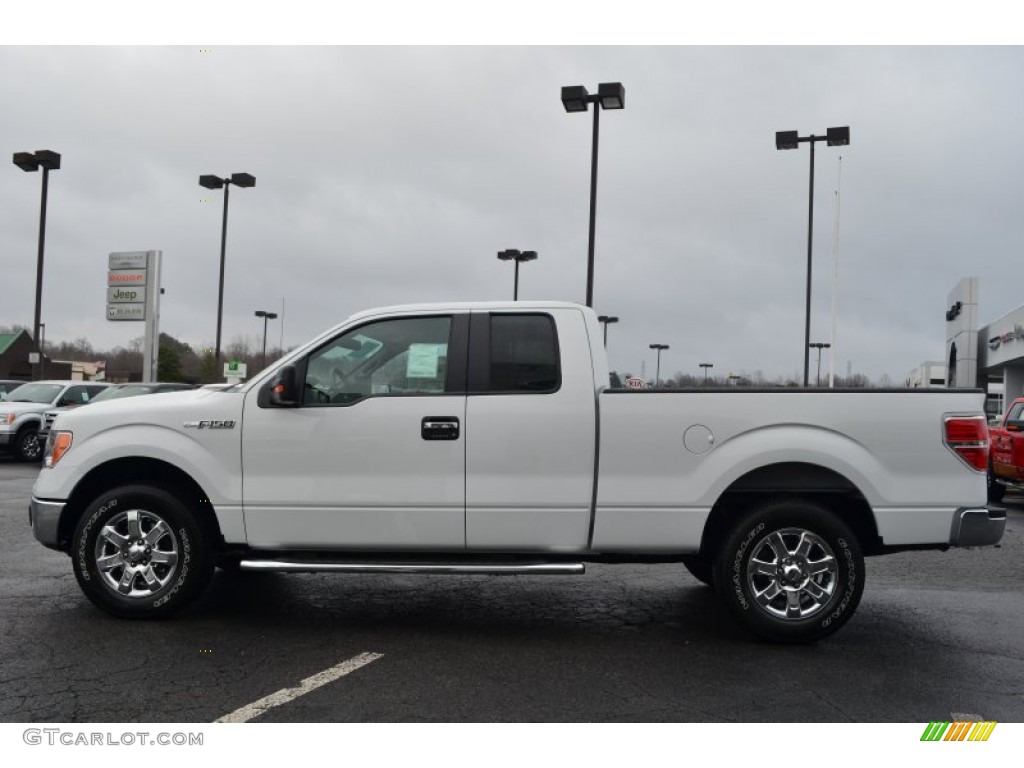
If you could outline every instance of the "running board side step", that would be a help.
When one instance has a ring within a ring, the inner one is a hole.
[[[327,572],[363,574],[372,573],[407,574],[501,575],[581,575],[585,573],[584,563],[465,563],[407,563],[311,562],[243,559],[238,566],[243,570],[253,571],[299,573]]]

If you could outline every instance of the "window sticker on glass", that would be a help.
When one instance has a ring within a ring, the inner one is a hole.
[[[420,378],[433,379],[438,377],[439,363],[440,358],[447,356],[447,344],[431,344],[415,343],[410,345],[408,350],[406,378]]]

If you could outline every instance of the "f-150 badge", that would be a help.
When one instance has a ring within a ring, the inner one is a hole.
[[[235,420],[203,420],[199,421],[190,421],[183,424],[184,428],[205,429],[233,429],[235,426]]]

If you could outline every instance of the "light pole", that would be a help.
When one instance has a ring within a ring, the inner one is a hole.
[[[816,142],[825,140],[828,146],[844,146],[850,143],[850,127],[834,127],[827,129],[826,136],[811,136],[799,137],[797,131],[784,131],[776,133],[776,146],[778,150],[796,149],[799,143],[808,142],[810,146],[809,218],[808,223],[806,304],[805,325],[804,376],[803,386],[808,388],[809,378],[810,318],[811,302],[812,247],[814,187],[814,150]]]
[[[229,188],[231,184],[243,188],[255,186],[255,178],[247,173],[235,173],[228,177],[223,178],[213,175],[201,175],[199,179],[199,185],[210,190],[224,188],[224,198],[222,232],[220,255],[219,286],[215,357],[217,370],[220,370],[221,362],[221,338],[224,283],[226,238],[228,212]]]
[[[13,153],[13,163],[26,172],[36,172],[40,167],[43,169],[37,263],[37,268],[33,334],[33,341],[38,344],[40,339],[40,326],[45,234],[49,171],[60,169],[61,155],[56,152],[48,150],[39,150],[34,153],[24,152]],[[41,378],[42,362],[37,370],[37,375]]]
[[[269,320],[276,319],[278,315],[272,312],[258,310],[254,313],[256,317],[262,317],[264,321],[261,370],[266,368],[266,350],[267,324]]]
[[[831,349],[831,343],[809,343],[808,347],[817,349],[818,353],[817,358],[817,370],[816,387],[820,387],[820,377],[821,357],[822,349]]]
[[[511,260],[515,262],[514,293],[514,301],[518,301],[518,288],[519,266],[521,262],[526,262],[538,259],[538,255],[536,251],[525,251],[521,252],[516,249],[507,249],[498,252],[497,256],[499,260],[507,261]]]
[[[713,367],[713,363],[700,363],[699,366],[704,369],[704,386],[707,387],[708,375],[708,369]]]
[[[607,343],[608,325],[619,322],[619,318],[616,316],[599,315],[598,319],[603,325],[604,346],[607,348]]]
[[[45,323],[40,323],[40,342],[39,346],[40,358],[40,379],[45,379]]]
[[[670,348],[667,344],[654,343],[649,345],[649,348],[657,351],[656,377],[655,388],[658,388],[660,384],[660,360],[661,352]]]
[[[598,94],[591,95],[584,86],[564,86],[561,90],[561,100],[566,112],[587,112],[589,104],[594,103],[590,197],[589,235],[588,244],[588,265],[586,295],[586,306],[593,307],[594,249],[596,210],[596,195],[598,164],[599,114],[601,109],[624,109],[624,87],[620,82],[598,84]]]

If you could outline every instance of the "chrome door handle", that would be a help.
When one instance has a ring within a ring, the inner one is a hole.
[[[424,417],[421,422],[421,437],[425,440],[458,440],[460,433],[460,426],[458,417]]]

